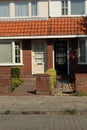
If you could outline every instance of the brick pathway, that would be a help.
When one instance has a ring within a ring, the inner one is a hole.
[[[86,130],[87,128],[87,115],[60,115],[62,114],[56,115],[51,114],[47,114],[45,115],[9,115],[11,116],[7,115],[8,116],[4,115],[0,116],[0,130]]]
[[[35,95],[36,85],[36,78],[27,78],[23,80],[24,82],[10,94],[13,96],[28,96],[29,95],[30,96]]]

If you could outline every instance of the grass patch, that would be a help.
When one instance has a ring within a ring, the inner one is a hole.
[[[12,88],[11,86],[12,91],[20,85],[21,85],[23,81],[21,79],[17,78],[12,78],[12,86],[11,84]]]
[[[71,95],[75,96],[87,96],[87,93],[80,92],[76,92]]]
[[[10,114],[10,110],[6,110],[5,113],[6,115]]]

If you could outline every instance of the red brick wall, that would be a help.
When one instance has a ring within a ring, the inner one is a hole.
[[[10,67],[6,66],[0,66],[0,74],[10,74]]]
[[[27,75],[31,75],[32,73],[32,66],[31,53],[31,40],[24,40],[23,43],[23,62],[24,66],[20,67],[22,68],[21,71],[21,76],[23,76],[23,77]]]
[[[37,74],[36,77],[36,88],[37,94],[50,94],[50,78],[48,74]]]
[[[53,40],[47,40],[47,68],[53,68]]]
[[[0,74],[0,95],[9,95],[11,92],[11,75],[9,74]]]
[[[76,74],[75,77],[75,86],[76,88],[75,87],[76,92],[80,92],[87,93],[87,74],[83,74],[79,73],[81,74]]]

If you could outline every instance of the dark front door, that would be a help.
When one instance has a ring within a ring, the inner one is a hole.
[[[64,75],[68,74],[67,73],[67,41],[63,40],[65,41],[55,41],[54,47],[55,53],[55,68],[57,72],[57,74]]]

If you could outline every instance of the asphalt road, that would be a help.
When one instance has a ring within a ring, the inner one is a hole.
[[[74,114],[76,115],[62,114],[43,114],[38,115],[0,115],[0,130],[86,130],[87,128],[87,115],[80,115]]]

